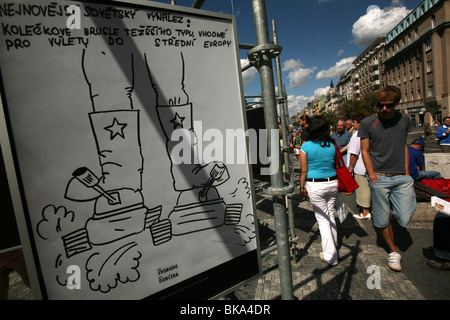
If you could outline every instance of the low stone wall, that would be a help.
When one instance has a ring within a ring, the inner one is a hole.
[[[450,153],[426,153],[424,154],[425,160],[425,170],[439,171],[441,174],[441,176],[447,179],[450,179]]]

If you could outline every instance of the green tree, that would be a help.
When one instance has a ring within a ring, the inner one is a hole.
[[[337,114],[340,119],[350,119],[354,116],[358,114],[363,114],[364,116],[368,116],[373,114],[377,112],[376,101],[376,92],[372,92],[364,95],[360,98],[356,99],[346,100],[343,104],[338,110]]]
[[[330,112],[325,112],[320,115],[327,121],[329,125],[331,125],[335,126],[336,123],[339,118],[336,113]]]

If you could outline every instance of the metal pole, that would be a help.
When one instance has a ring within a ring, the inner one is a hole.
[[[201,9],[205,1],[206,0],[195,0],[192,6],[192,8],[194,8]]]
[[[278,92],[280,98],[280,105],[279,103],[282,132],[284,161],[287,181],[293,182],[293,176],[291,173],[291,164],[289,152],[289,145],[287,119],[286,114],[287,96],[282,81],[280,57],[278,56],[275,58],[276,64]],[[292,266],[296,268],[300,267],[301,264],[297,261],[297,242],[298,238],[295,231],[295,222],[292,197],[294,196],[294,192],[286,196],[288,211],[288,223],[289,227],[292,256]],[[272,20],[273,38],[275,45],[278,45],[278,38],[275,20]]]
[[[265,0],[252,0],[255,29],[257,44],[253,51],[258,57],[258,69],[260,74],[262,91],[265,122],[268,133],[268,151],[271,155],[271,148],[278,148],[277,156],[281,156],[278,134],[278,125],[276,103],[274,81],[271,55],[280,52],[279,48],[270,45],[265,2]],[[276,173],[271,175],[271,188],[273,196],[273,206],[276,225],[276,233],[278,252],[278,260],[280,272],[281,295],[283,300],[293,300],[293,290],[292,273],[290,261],[288,232],[288,228],[286,218],[286,207],[284,195],[287,194],[283,176],[281,163],[279,160],[279,167]],[[271,134],[276,134],[278,143],[273,147],[270,142]]]
[[[283,90],[281,68],[280,58],[278,55],[275,59],[276,63],[277,84],[278,90],[278,94],[281,99],[281,103],[279,104],[280,108],[280,115],[282,131],[284,161],[287,179],[289,182],[290,178],[290,164],[288,148],[289,147],[288,142],[286,129],[287,129],[286,125],[286,121],[284,104],[284,100],[286,97]],[[278,38],[276,28],[276,24],[275,20],[272,20],[273,36],[274,44],[278,46]]]

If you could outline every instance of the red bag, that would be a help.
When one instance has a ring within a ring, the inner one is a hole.
[[[342,155],[339,149],[336,144],[334,144],[336,151],[335,161],[336,163],[336,169],[338,180],[339,187],[339,191],[342,192],[350,193],[357,189],[359,186],[353,176],[349,171],[345,165]]]
[[[446,179],[442,177],[439,179],[422,179],[421,182],[422,184],[432,188],[445,194],[450,195],[450,179]]]

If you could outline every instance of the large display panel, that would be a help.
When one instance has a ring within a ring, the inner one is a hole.
[[[217,297],[261,273],[253,192],[244,134],[246,121],[235,24],[232,16],[150,2],[42,1],[3,1],[0,5],[0,57],[2,100],[1,129],[2,149],[8,148],[6,163],[13,199],[21,199],[14,205],[26,255],[32,255],[41,295],[46,299],[205,299]]]

